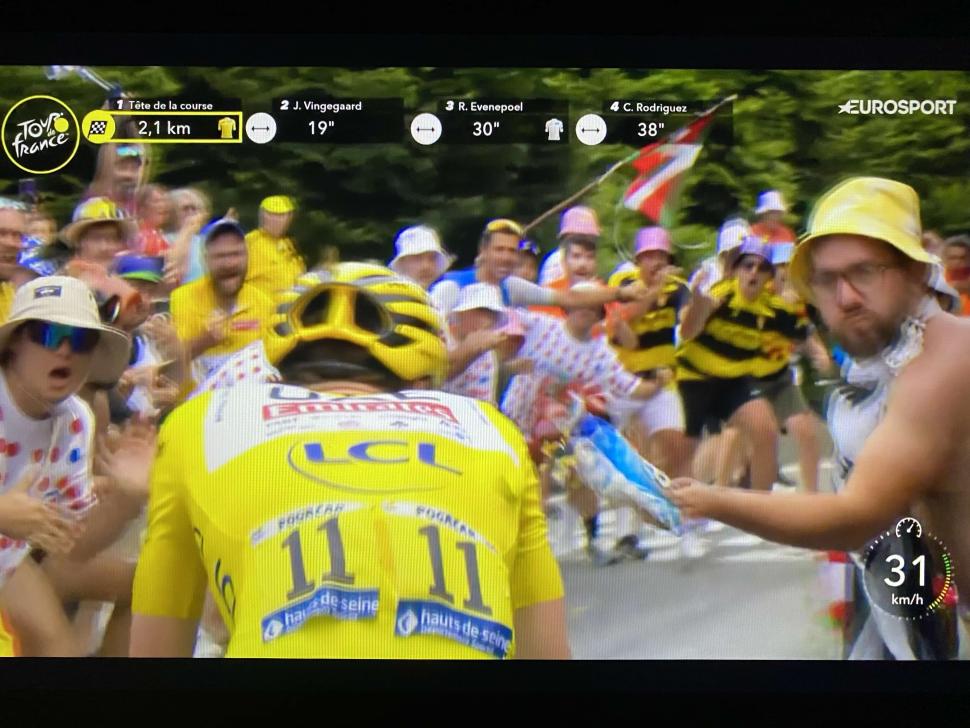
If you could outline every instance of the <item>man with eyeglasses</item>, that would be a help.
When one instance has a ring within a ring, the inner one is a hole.
[[[178,336],[192,364],[193,379],[199,384],[234,353],[263,337],[275,309],[273,301],[260,289],[247,281],[248,257],[245,232],[234,220],[223,218],[212,223],[204,230],[206,277],[175,289],[170,300],[171,314]]]
[[[432,303],[443,317],[447,317],[456,306],[462,288],[477,282],[491,284],[500,288],[505,306],[518,306],[597,307],[613,301],[631,301],[643,297],[645,290],[641,285],[618,288],[602,287],[576,290],[572,289],[555,290],[542,287],[512,274],[518,263],[519,246],[524,234],[523,229],[516,222],[506,219],[496,219],[487,224],[480,239],[479,254],[474,267],[446,273],[430,292]],[[502,332],[493,332],[494,336],[487,339],[476,338],[473,345],[460,345],[449,352],[449,373],[454,377],[484,353],[504,343],[507,337]]]
[[[923,528],[944,542],[953,556],[957,593],[970,594],[970,428],[966,412],[970,386],[965,367],[970,354],[970,323],[942,311],[927,282],[936,259],[921,245],[919,203],[916,191],[901,182],[879,178],[852,178],[835,187],[817,202],[805,236],[796,248],[789,273],[797,290],[818,309],[825,324],[852,360],[843,365],[844,384],[829,403],[828,420],[838,454],[834,493],[775,496],[710,487],[685,478],[672,482],[671,497],[686,516],[714,518],[772,541],[806,548],[851,551],[857,567],[851,590],[854,603],[845,641],[848,659],[951,659],[957,654],[955,614],[945,607],[912,622],[895,618],[869,603],[861,584],[862,563],[857,554],[870,542],[910,513],[918,516]]]

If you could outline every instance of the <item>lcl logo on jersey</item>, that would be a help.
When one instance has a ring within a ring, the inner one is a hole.
[[[377,492],[388,493],[438,489],[447,485],[446,476],[461,476],[463,472],[444,460],[435,443],[384,439],[363,441],[347,446],[335,446],[317,441],[305,442],[292,446],[287,454],[287,463],[297,472],[319,483],[344,490],[372,493]],[[364,464],[381,467],[412,466],[411,475],[424,470],[425,475],[418,484],[409,483],[399,474],[389,471],[387,476],[361,487],[360,467]]]

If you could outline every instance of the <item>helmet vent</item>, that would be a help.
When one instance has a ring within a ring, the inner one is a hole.
[[[357,327],[374,334],[383,334],[386,328],[386,318],[382,311],[382,307],[377,304],[371,297],[358,291],[355,302],[354,321]]]

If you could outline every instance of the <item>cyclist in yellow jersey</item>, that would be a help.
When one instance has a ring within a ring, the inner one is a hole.
[[[135,578],[131,648],[132,656],[191,656],[206,589],[212,593],[230,633],[227,657],[396,658],[568,658],[562,581],[548,541],[536,474],[523,437],[491,404],[421,388],[439,380],[447,361],[438,318],[421,287],[380,266],[349,263],[304,275],[282,303],[264,347],[286,383],[246,383],[202,393],[176,409],[162,427],[151,486],[148,531]]]

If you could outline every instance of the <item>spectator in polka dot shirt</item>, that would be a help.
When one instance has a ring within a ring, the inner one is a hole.
[[[0,607],[13,624],[32,617],[35,604],[14,598],[39,584],[25,575],[26,586],[19,585],[18,570],[35,568],[23,562],[32,548],[82,559],[90,557],[117,535],[105,529],[97,512],[92,473],[93,414],[76,394],[88,376],[119,377],[129,355],[129,341],[125,335],[101,324],[95,297],[83,282],[63,276],[40,277],[22,286],[15,295],[8,321],[0,329]],[[66,619],[61,613],[59,627],[63,629]],[[69,646],[62,644],[63,652],[72,653]]]

